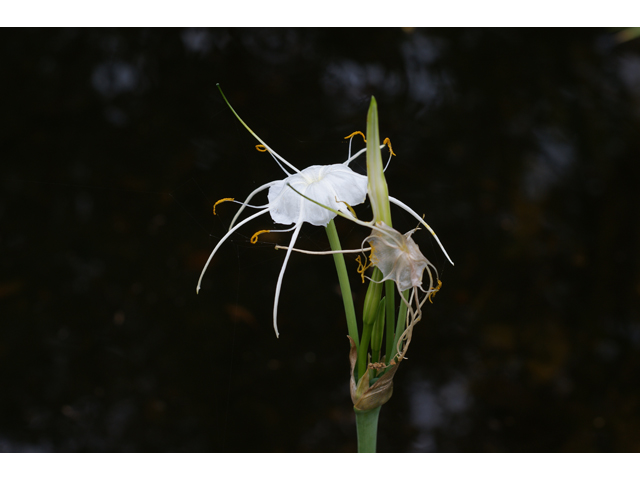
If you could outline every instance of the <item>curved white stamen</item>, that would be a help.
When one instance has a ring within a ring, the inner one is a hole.
[[[343,163],[348,166],[351,161],[352,161],[361,155],[362,153],[366,152],[366,146],[365,148],[361,150],[352,156],[349,157],[349,158]]]
[[[269,233],[284,233],[294,231],[297,226],[298,225],[294,225],[293,227],[287,229],[279,230],[268,230]]]
[[[233,113],[236,117],[251,134],[255,138],[271,153],[286,165],[294,171],[298,173],[301,171],[291,164],[279,155],[264,142],[258,135],[254,133],[251,129],[241,118],[233,108],[228,101],[218,83],[217,85],[219,90],[225,101]]]
[[[255,208],[260,209],[265,208],[269,206],[269,204],[257,205],[252,205],[248,203],[239,201],[240,200],[226,200],[229,202],[238,204],[244,207]]]
[[[266,148],[268,152],[287,176],[291,176],[293,174],[289,172],[288,172],[281,163],[279,159],[274,155],[275,151],[274,153],[270,148]]]
[[[236,221],[248,203],[255,195],[263,190],[270,188],[274,184],[279,181],[273,181],[259,187],[249,194],[242,206],[238,211],[233,218],[229,228],[230,231],[232,229]]]
[[[384,168],[383,167],[383,172],[385,172],[389,165],[392,157],[393,155],[391,152],[388,160]]]
[[[351,147],[353,139],[355,135],[352,135],[350,138],[348,152],[348,162],[351,157]]]
[[[276,158],[282,162],[290,168],[296,173],[298,173],[301,171],[287,161],[281,156],[278,154],[272,149],[254,133],[249,129],[250,133],[258,140],[259,140],[264,147]],[[292,174],[286,172],[286,169],[285,172],[288,176]],[[245,126],[247,125],[242,122]]]
[[[267,208],[253,215],[252,215],[239,223],[232,229],[227,232],[218,243],[210,255],[203,269],[198,282],[196,290],[198,294],[203,276],[207,269],[210,262],[217,251],[224,241],[234,232],[243,225],[263,214],[269,212],[269,208]]]
[[[275,248],[277,250],[290,250],[296,252],[313,255],[325,255],[339,253],[346,253],[350,254],[355,253],[361,253],[372,250],[370,247],[361,249],[345,250],[316,251],[312,251],[300,249],[278,245],[276,245]]]
[[[429,230],[436,240],[438,244],[441,248],[443,252],[452,265],[454,265],[454,263],[449,256],[440,241],[436,234],[433,230],[418,214],[405,204],[397,199],[393,197],[389,196],[389,201],[394,204],[402,208],[413,216]]]
[[[344,163],[344,165],[349,165],[349,163],[362,154],[366,152],[366,147],[364,148],[352,156],[349,157]],[[384,144],[379,147],[382,149],[386,146]]]
[[[301,206],[300,213],[300,218],[296,224],[295,229],[290,242],[288,251],[287,251],[277,282],[276,289],[273,312],[273,324],[276,335],[279,339],[279,332],[277,326],[277,310],[279,301],[279,297],[281,289],[283,277],[292,250],[291,249],[295,243],[302,226],[302,218],[304,210],[304,206]]]

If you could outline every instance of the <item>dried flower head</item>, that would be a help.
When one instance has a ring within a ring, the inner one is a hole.
[[[390,280],[395,281],[400,293],[414,287],[422,288],[422,279],[424,270],[427,269],[431,278],[430,267],[435,269],[421,252],[418,246],[411,237],[417,229],[412,230],[407,233],[403,234],[379,221],[371,235],[364,240],[371,245],[370,259],[373,265],[378,267],[385,277],[381,281]]]

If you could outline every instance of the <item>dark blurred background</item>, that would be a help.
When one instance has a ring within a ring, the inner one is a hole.
[[[221,197],[242,198],[258,186],[284,174],[228,110],[215,86],[219,82],[236,111],[271,147],[299,168],[345,161],[349,144],[342,137],[364,128],[371,94],[378,102],[382,138],[390,137],[397,155],[386,172],[390,193],[424,214],[457,264],[450,266],[428,232],[413,236],[439,271],[444,286],[416,328],[408,356],[396,375],[394,395],[381,411],[378,447],[381,452],[575,452],[640,450],[640,40],[628,31],[581,29],[5,29],[1,31],[0,123],[0,451],[354,452],[356,448],[355,426],[348,386],[347,330],[332,259],[293,254],[285,276],[279,311],[280,340],[273,334],[271,313],[276,280],[284,255],[273,244],[287,242],[291,234],[263,235],[255,246],[248,241],[253,233],[273,224],[264,216],[234,234],[213,259],[197,297],[194,290],[205,260],[230,223],[238,206],[223,203],[214,218],[210,206]],[[328,249],[324,229],[305,225],[298,247]],[[357,248],[367,231],[337,220],[344,248]],[[361,306],[364,292],[353,255],[347,257],[356,303]],[[394,208],[394,226],[403,231],[416,227],[413,218]],[[363,219],[371,216],[366,204],[358,210]],[[353,169],[365,173],[363,159]]]

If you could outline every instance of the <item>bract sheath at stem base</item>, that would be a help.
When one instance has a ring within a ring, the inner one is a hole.
[[[354,375],[354,371],[357,358],[357,347],[352,339],[348,337],[351,345],[349,357],[351,367],[350,386],[351,396],[355,411],[365,411],[372,410],[381,406],[387,402],[391,397],[393,393],[393,378],[400,363],[395,363],[370,386],[370,382],[385,370],[384,365],[379,368],[375,365],[368,365],[364,375],[356,382]]]

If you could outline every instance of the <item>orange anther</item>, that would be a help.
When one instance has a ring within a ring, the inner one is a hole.
[[[269,230],[261,230],[255,233],[254,233],[250,240],[252,244],[253,244],[257,243],[258,239],[258,236],[263,233],[267,233],[271,231]]]
[[[229,201],[233,201],[236,199],[232,198],[225,198],[218,200],[213,206],[213,214],[216,215],[216,206],[221,203]]]
[[[394,152],[393,151],[390,140],[388,137],[383,141],[383,145],[387,145],[389,149],[391,154],[394,156],[396,156]]]
[[[354,137],[356,135],[361,135],[366,143],[366,139],[365,135],[361,132],[359,131],[357,131],[345,137],[345,139],[348,139]]]
[[[442,283],[438,278],[438,286],[433,289],[434,290],[429,293],[429,299],[430,303],[433,303],[431,299],[440,289],[442,285]]]
[[[267,149],[264,145],[260,144],[258,146],[257,144],[255,148],[260,152],[266,152],[267,150]]]

